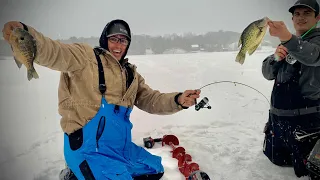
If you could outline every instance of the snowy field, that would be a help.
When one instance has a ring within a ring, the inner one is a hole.
[[[270,163],[262,152],[262,147],[264,135],[262,131],[268,116],[268,102],[261,94],[247,87],[230,83],[220,83],[203,88],[200,99],[208,96],[212,108],[195,111],[193,107],[170,116],[161,116],[148,114],[135,107],[131,117],[133,124],[133,141],[139,145],[143,145],[142,138],[150,136],[154,138],[161,137],[166,134],[174,134],[180,139],[180,146],[185,148],[202,170],[208,173],[212,180],[293,180],[297,179],[292,168],[281,168]],[[0,180],[56,180],[60,171],[64,167],[63,146],[63,134],[60,128],[60,117],[57,111],[57,91],[59,79],[59,73],[36,65],[35,67],[41,79],[28,82],[25,67],[19,70],[13,60],[2,60],[0,66],[0,89],[1,95],[0,130]],[[234,61],[237,52],[223,52],[165,55],[131,56],[130,62],[136,64],[139,72],[143,75],[150,86],[163,92],[180,91],[187,89],[195,89],[216,81],[236,81],[254,87],[262,93],[269,99],[273,82],[265,80],[261,73],[261,64],[263,59],[274,51],[257,51],[253,56],[247,56],[246,62],[242,66]],[[162,156],[165,170],[164,180],[184,180],[177,168],[177,161],[171,157],[170,148],[157,145],[149,152]]]

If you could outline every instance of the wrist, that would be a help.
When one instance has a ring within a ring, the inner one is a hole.
[[[179,106],[180,106],[184,109],[188,109],[188,107],[183,106],[179,101],[180,96],[184,93],[178,93],[174,98],[175,103]]]
[[[284,36],[280,37],[279,38],[282,43],[284,43],[288,41],[292,38],[292,34],[288,32],[288,34],[287,32]]]

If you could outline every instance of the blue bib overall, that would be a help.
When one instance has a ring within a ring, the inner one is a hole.
[[[102,95],[101,105],[96,115],[84,127],[69,135],[65,133],[64,136],[64,154],[67,165],[79,180],[130,180],[136,176],[148,174],[155,174],[163,172],[164,169],[161,163],[162,158],[151,154],[143,148],[133,143],[131,135],[132,124],[129,117],[132,110],[133,109],[108,103],[104,96],[106,90],[106,86],[104,78],[104,72],[100,58],[96,53],[96,58],[98,62],[99,74],[99,89]],[[77,136],[73,138],[73,134],[77,134]]]

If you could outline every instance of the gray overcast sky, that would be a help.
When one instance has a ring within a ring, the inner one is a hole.
[[[1,0],[0,9],[0,24],[2,29],[4,23],[10,20],[18,20],[34,27],[41,32],[54,39],[59,38],[68,38],[72,36],[81,37],[99,36],[105,24],[109,21],[115,18],[122,18],[129,23],[134,34],[164,35],[163,34],[191,32],[198,33],[204,33],[209,31],[228,30],[240,32],[251,22],[266,15],[273,20],[284,20],[291,29],[291,16],[288,12],[288,7],[296,1],[294,0],[163,0],[159,1],[143,0],[121,0],[117,1],[105,0],[96,0],[92,1],[86,0]]]

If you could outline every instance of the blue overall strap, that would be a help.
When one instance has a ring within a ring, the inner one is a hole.
[[[96,48],[94,48],[94,51],[98,65],[99,79],[99,90],[103,96],[106,91],[106,87],[104,75],[104,72],[100,57],[98,56],[103,52],[100,49]]]

